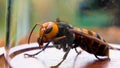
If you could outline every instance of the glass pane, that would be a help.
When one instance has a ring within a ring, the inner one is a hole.
[[[5,21],[6,23],[5,19],[6,21],[6,15],[5,17],[6,13],[5,15],[6,11],[6,8],[5,10],[6,6],[6,1],[4,0],[0,0],[0,47],[5,46],[5,42],[6,30],[6,25]]]
[[[10,34],[9,32],[10,38],[10,46],[9,44],[10,50],[13,48],[19,49],[19,45],[21,49],[22,47],[21,45],[23,45],[23,50],[22,49],[18,52],[24,52],[25,49],[27,49],[26,46],[29,46],[29,45],[28,42],[30,34],[31,31],[36,24],[37,23],[43,24],[45,23],[52,22],[50,21],[54,22],[59,18],[64,23],[72,25],[72,26],[75,30],[76,28],[82,30],[80,31],[86,35],[90,35],[90,37],[94,37],[95,40],[96,38],[100,41],[102,40],[103,43],[114,44],[120,44],[120,8],[120,1],[118,0],[11,0],[11,6],[10,11],[11,9],[11,13],[10,29]],[[8,27],[6,26],[7,24],[7,14],[8,6],[7,1],[10,1],[8,0],[0,0],[0,47],[5,46],[6,35],[7,31],[6,31]],[[34,49],[36,46],[33,45],[37,45],[37,48],[35,49],[39,49],[37,41],[41,41],[41,40],[37,39],[40,38],[40,27],[42,26],[37,26],[33,32],[31,38],[30,37],[30,47]],[[71,35],[74,36],[69,38],[74,40],[71,41],[76,41],[77,34],[75,33]],[[52,39],[44,38],[46,39],[44,40],[42,37],[42,41],[44,41],[47,39],[47,42]],[[63,33],[59,31],[58,30],[58,35]],[[17,52],[17,51],[11,56],[15,56]],[[63,50],[66,46],[67,49],[67,45],[60,47],[64,47]],[[75,43],[74,42],[72,47],[70,44],[71,48],[73,47]],[[50,29],[47,31],[45,32],[50,32]],[[58,47],[59,49],[59,46],[56,46],[56,48]],[[81,42],[81,39],[78,41]],[[57,34],[56,36],[53,37],[57,37]],[[93,40],[92,38],[90,41]],[[67,34],[66,34],[66,35],[70,36]],[[88,38],[89,37],[85,38],[88,39]],[[83,43],[82,43],[82,44],[86,45]],[[29,47],[28,47],[28,51],[29,49]],[[50,35],[51,36],[54,34]],[[23,54],[22,57],[24,56]]]

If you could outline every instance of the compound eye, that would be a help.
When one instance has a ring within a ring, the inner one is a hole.
[[[53,27],[52,26],[48,26],[45,32],[45,34],[47,34],[51,32]]]

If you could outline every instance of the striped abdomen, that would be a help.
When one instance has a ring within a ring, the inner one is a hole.
[[[85,33],[87,35],[89,35],[97,38],[104,42],[106,42],[103,38],[103,37],[96,33],[96,32],[88,30],[83,28],[83,29],[78,28],[74,28],[75,30]]]
[[[108,56],[109,54],[109,49],[108,45],[102,37],[96,33],[92,31],[86,30],[88,29],[83,29],[81,30],[78,28],[74,30],[77,30],[75,31],[82,33],[80,34],[75,34],[75,39],[74,44],[75,42],[75,47],[76,47],[80,46],[81,48],[89,53],[100,56]]]

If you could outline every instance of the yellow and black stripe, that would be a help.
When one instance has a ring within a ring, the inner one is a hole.
[[[76,34],[76,41],[75,39],[76,46],[75,47],[79,46],[84,50],[92,54],[93,54],[98,58],[97,56],[108,56],[109,59],[109,46],[108,45],[103,38],[104,37],[102,37],[98,34],[93,31],[90,31],[86,29],[75,28],[73,29],[79,33],[80,34]]]
[[[104,37],[101,36],[97,33],[93,31],[88,30],[84,28],[83,29],[77,28],[75,27],[74,29],[81,32],[86,33],[84,34],[89,35],[97,38],[103,41],[103,42],[107,42],[102,38]]]

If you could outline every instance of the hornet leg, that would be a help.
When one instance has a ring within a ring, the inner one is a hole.
[[[66,58],[70,50],[70,48],[65,54],[63,57],[62,61],[57,64],[58,65],[52,66],[50,67],[53,68],[58,68]]]
[[[77,51],[76,47],[75,50],[77,54],[74,60],[73,67],[74,68],[75,68],[75,65],[78,55],[80,55],[82,51]]]
[[[34,54],[24,54],[24,57],[34,57],[43,51],[47,48],[50,42],[48,42],[43,48],[43,49],[38,52]]]

